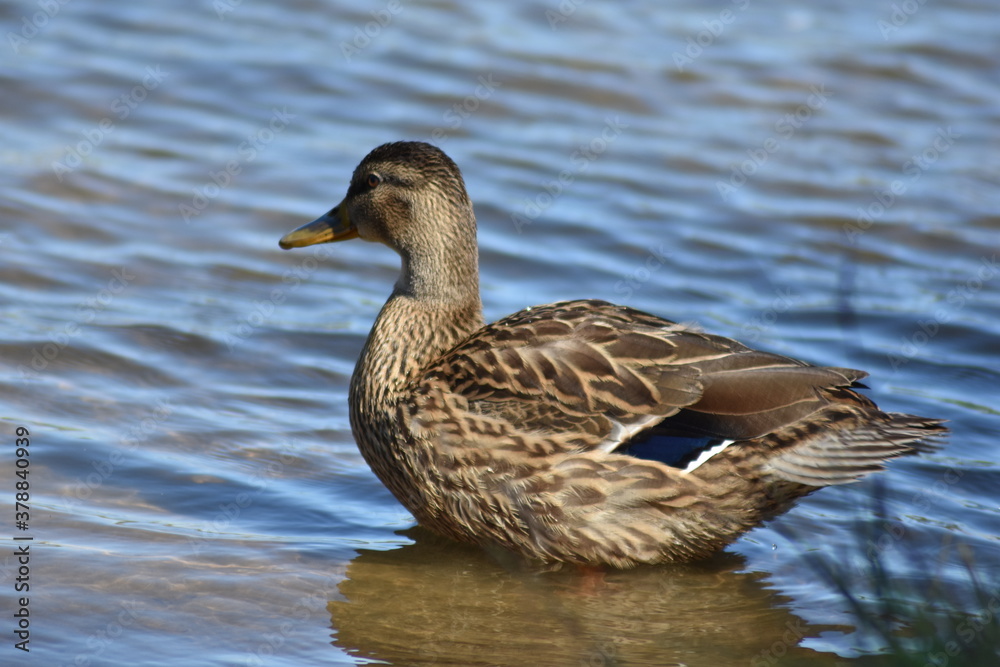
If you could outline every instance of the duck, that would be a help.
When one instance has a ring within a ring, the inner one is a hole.
[[[796,500],[820,488],[852,482],[884,468],[886,460],[931,450],[945,429],[942,420],[882,411],[862,393],[865,371],[821,366],[767,352],[632,308],[592,298],[529,307],[490,324],[484,323],[480,293],[476,218],[459,166],[440,149],[425,142],[403,141],[379,145],[356,166],[344,199],[323,216],[284,235],[278,243],[283,250],[358,238],[388,246],[401,257],[401,270],[391,293],[375,320],[350,380],[348,402],[352,432],[361,454],[374,473],[420,524],[441,535],[493,551],[499,549],[539,563],[618,568],[699,560],[718,552],[746,532],[788,510]]]

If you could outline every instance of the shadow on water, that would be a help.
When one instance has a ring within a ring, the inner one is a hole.
[[[835,626],[810,626],[787,609],[788,599],[766,588],[765,574],[742,572],[744,558],[726,553],[699,564],[640,568],[629,571],[593,571],[571,568],[555,571],[537,571],[520,564],[503,563],[485,553],[444,540],[418,527],[403,533],[415,543],[390,551],[363,550],[348,566],[346,579],[338,586],[343,599],[329,602],[335,644],[355,657],[383,661],[395,665],[658,665],[710,666],[744,664],[836,664],[837,657],[798,646],[801,641]]]
[[[832,588],[855,621],[851,644],[862,654],[856,664],[899,667],[994,666],[1000,664],[1000,585],[995,574],[977,562],[973,548],[948,536],[943,544],[917,532],[908,530],[891,511],[888,500],[891,492],[883,480],[873,483],[870,519],[858,522],[854,532],[856,543],[834,558],[816,549],[803,554],[802,560],[817,576],[817,582]]]

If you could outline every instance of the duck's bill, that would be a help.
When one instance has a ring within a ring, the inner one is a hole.
[[[319,218],[298,228],[282,237],[279,242],[279,246],[284,249],[288,249],[351,239],[358,236],[357,229],[351,222],[344,207],[338,206]]]

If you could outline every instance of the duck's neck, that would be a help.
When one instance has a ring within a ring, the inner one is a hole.
[[[414,381],[431,362],[483,326],[482,309],[479,292],[477,251],[473,226],[472,239],[451,239],[448,244],[438,244],[420,252],[402,252],[402,270],[393,292],[377,317],[354,372],[351,391],[352,411],[392,410]]]
[[[458,306],[447,303],[426,303],[407,295],[394,293],[383,307],[368,337],[352,377],[352,396],[382,403],[392,403],[429,364],[482,326],[481,306],[478,300]]]

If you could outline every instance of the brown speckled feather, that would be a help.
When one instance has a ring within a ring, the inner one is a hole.
[[[483,545],[498,545],[537,560],[618,565],[686,560],[707,556],[757,524],[786,510],[795,499],[823,486],[849,482],[882,468],[885,460],[927,448],[922,442],[945,431],[937,420],[884,412],[856,391],[865,373],[851,369],[822,367],[752,349],[730,339],[702,333],[640,311],[600,301],[573,301],[533,307],[484,327],[481,319],[474,217],[458,168],[441,151],[426,144],[401,142],[378,147],[357,167],[346,200],[328,215],[282,239],[284,248],[357,236],[389,245],[400,253],[404,264],[395,290],[377,318],[350,383],[351,425],[362,453],[377,475],[422,524],[456,539]],[[639,455],[642,443],[692,442],[700,448],[678,461]]]

